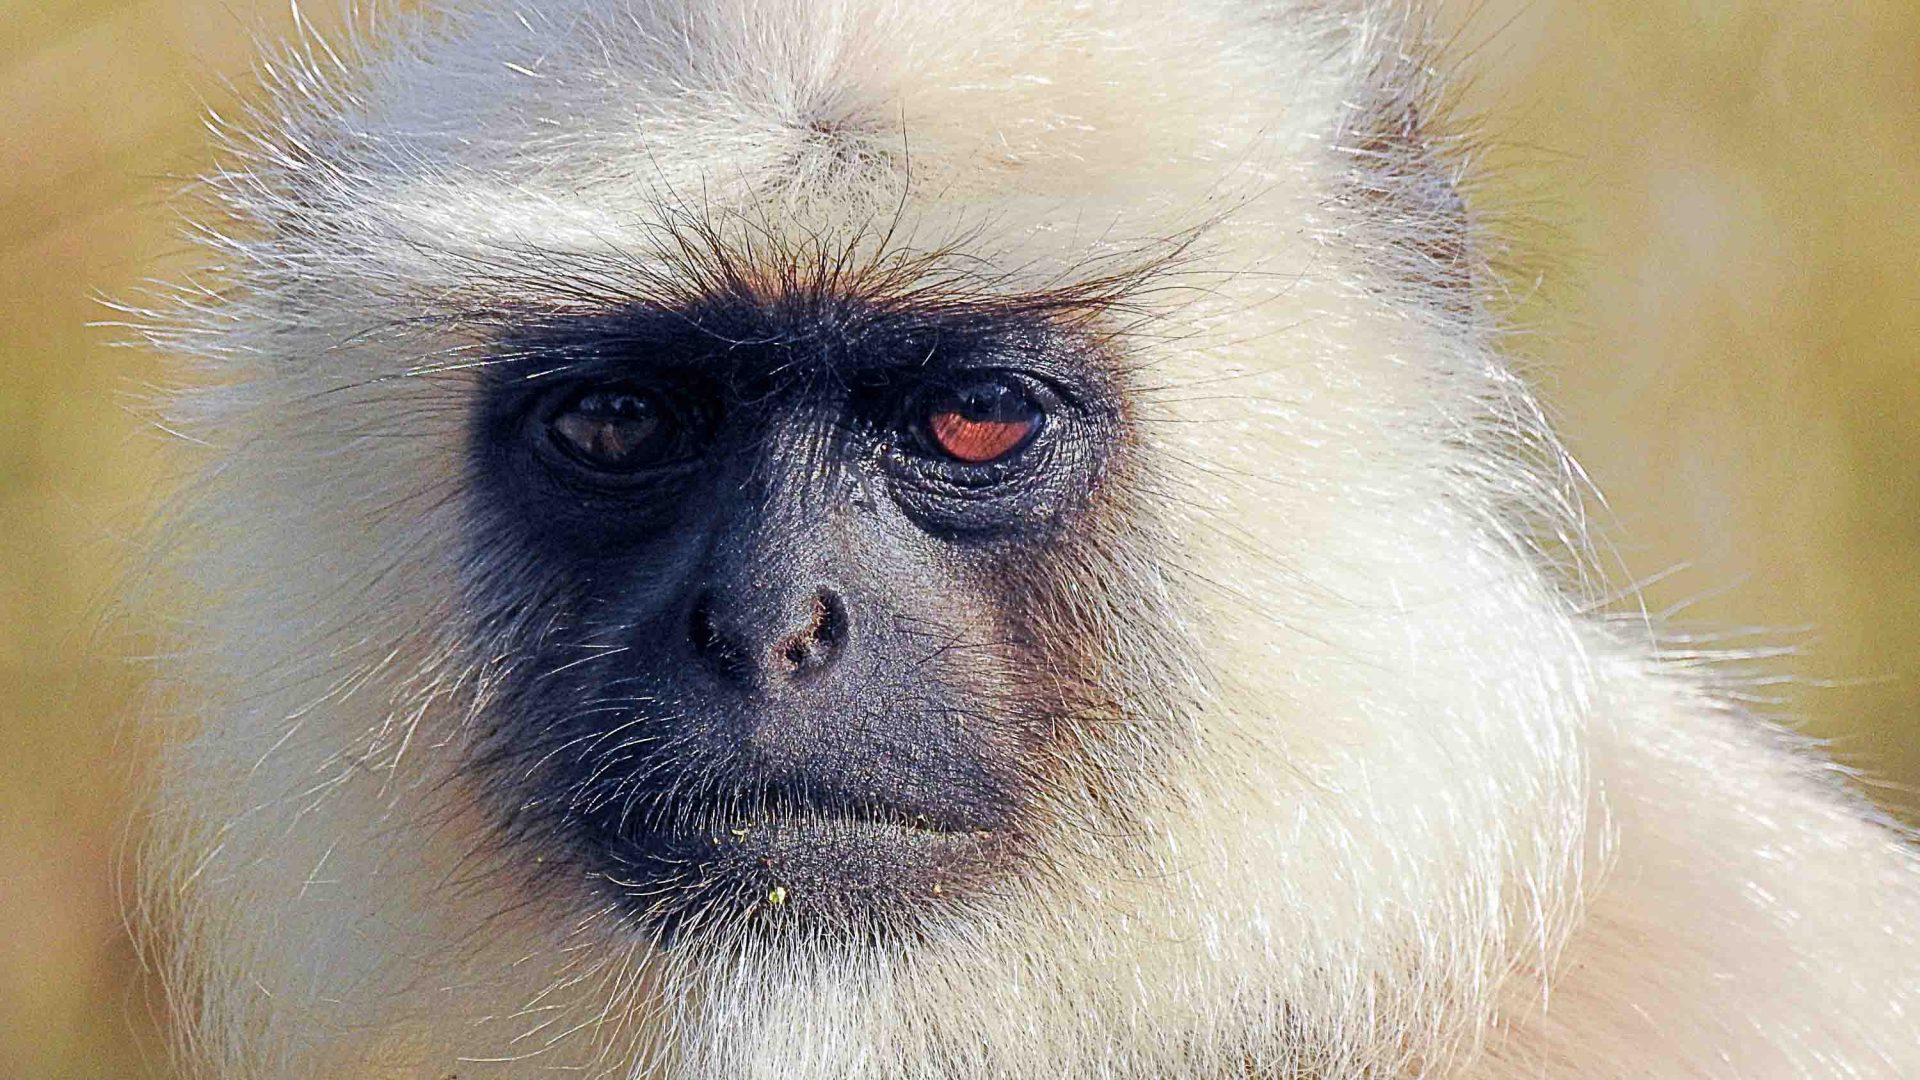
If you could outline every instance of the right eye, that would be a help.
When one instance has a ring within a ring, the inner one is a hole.
[[[711,429],[710,414],[685,397],[652,387],[620,385],[589,388],[573,396],[548,423],[551,440],[567,457],[596,472],[629,473],[681,463],[695,457],[703,447]]]
[[[921,404],[924,413],[919,422],[926,444],[945,457],[969,465],[983,465],[1009,458],[1034,440],[1046,421],[1046,411],[1018,381],[1008,376],[990,376],[956,389],[936,393]]]

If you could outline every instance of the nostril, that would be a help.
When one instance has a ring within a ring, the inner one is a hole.
[[[847,618],[844,603],[835,591],[821,588],[814,597],[807,628],[787,639],[781,649],[781,656],[797,671],[826,666],[831,661],[847,635]]]
[[[698,656],[702,657],[727,676],[740,677],[745,675],[746,664],[743,652],[720,628],[715,619],[712,593],[703,591],[696,599],[688,618],[688,638]]]
[[[697,650],[707,653],[719,645],[719,636],[713,625],[711,606],[711,595],[703,592],[696,600],[689,617],[689,638]]]
[[[830,589],[822,589],[815,597],[816,611],[812,634],[815,641],[824,646],[837,646],[844,640],[847,630],[847,616],[843,602],[838,593]]]

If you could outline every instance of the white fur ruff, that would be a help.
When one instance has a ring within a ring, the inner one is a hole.
[[[204,233],[219,270],[178,294],[150,336],[199,366],[168,419],[202,446],[170,550],[194,588],[173,710],[186,719],[160,795],[164,829],[153,854],[155,918],[179,928],[171,975],[190,1061],[221,1080],[530,1077],[571,1070],[615,1078],[1214,1080],[1245,1076],[1920,1077],[1920,875],[1911,852],[1810,755],[1738,714],[1637,624],[1600,619],[1565,580],[1586,546],[1575,472],[1492,347],[1495,329],[1468,297],[1408,263],[1460,241],[1441,197],[1457,178],[1425,152],[1433,101],[1417,19],[1363,0],[548,0],[437,4],[432,15],[358,20],[366,41],[304,38],[266,67],[269,97],[229,129],[227,162],[208,182],[223,219]],[[516,852],[496,848],[459,767],[468,723],[491,678],[452,638],[470,373],[498,312],[580,310],[671,268],[662,246],[694,222],[740,248],[963,251],[994,269],[988,289],[1051,289],[1142,256],[1171,255],[1125,305],[1155,532],[1173,565],[1121,564],[1186,615],[1194,748],[1143,813],[1148,835],[986,912],[967,933],[859,962],[762,957],[710,963],[659,956],[607,911],[517,892]],[[1423,120],[1371,142],[1383,116]]]

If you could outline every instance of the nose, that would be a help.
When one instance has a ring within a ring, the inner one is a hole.
[[[809,590],[795,590],[782,599],[759,596],[732,600],[712,590],[702,590],[695,599],[688,616],[687,635],[695,655],[716,672],[733,681],[776,683],[798,679],[830,669],[843,654],[850,629],[847,606],[839,590],[824,584]]]

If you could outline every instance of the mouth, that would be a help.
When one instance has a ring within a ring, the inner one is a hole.
[[[783,785],[746,794],[738,790],[691,796],[684,792],[648,813],[596,814],[584,819],[605,880],[621,906],[669,947],[687,942],[749,938],[805,931],[816,937],[883,937],[921,925],[930,916],[963,905],[1002,870],[1012,848],[1008,831],[976,814],[957,811],[937,799],[911,796],[884,801]]]

